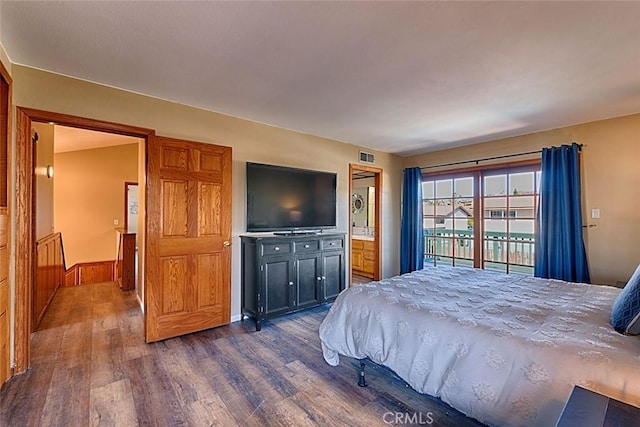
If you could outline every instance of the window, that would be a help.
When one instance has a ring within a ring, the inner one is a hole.
[[[425,255],[427,262],[455,265],[474,265],[473,213],[474,209],[474,177],[461,176],[462,177],[423,181],[423,226],[425,237]]]
[[[540,166],[537,162],[497,168],[488,168],[466,172],[432,175],[425,175],[423,179],[423,226],[425,238],[425,263],[456,265],[466,265],[509,272],[533,273],[534,259],[534,226],[539,199]]]
[[[505,210],[491,210],[490,213],[490,217],[493,218],[506,218],[507,216],[507,211]],[[508,212],[509,217],[511,218],[515,218],[516,216],[516,210],[512,210]]]

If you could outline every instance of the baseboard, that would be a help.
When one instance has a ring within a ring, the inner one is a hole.
[[[136,291],[136,298],[140,306],[141,310],[141,311],[144,315],[145,310],[144,309],[144,305]]]
[[[240,321],[242,316],[239,314],[231,316],[231,323],[233,323],[239,321]]]

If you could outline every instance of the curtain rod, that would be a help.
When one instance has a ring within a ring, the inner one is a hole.
[[[537,151],[532,151],[513,154],[497,156],[465,161],[454,162],[443,164],[420,167],[421,170],[442,167],[459,165],[463,164],[474,163],[477,165],[481,162],[486,161],[520,156],[534,154],[538,153],[542,153],[542,150],[535,150]],[[585,144],[578,144],[580,151]]]

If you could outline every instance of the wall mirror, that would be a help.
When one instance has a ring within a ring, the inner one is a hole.
[[[352,196],[352,213],[357,214],[363,212],[366,206],[366,204],[363,197],[360,193],[353,193]]]

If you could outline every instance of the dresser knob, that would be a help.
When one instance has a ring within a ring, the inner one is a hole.
[[[294,283],[293,282],[289,282],[289,285],[292,286],[293,286]]]
[[[317,281],[321,281],[322,279],[322,277],[317,277]]]
[[[276,246],[275,248],[274,246],[274,251],[279,251],[280,249],[280,248]]]
[[[310,245],[306,244],[305,243],[304,248],[309,248],[309,246]]]

